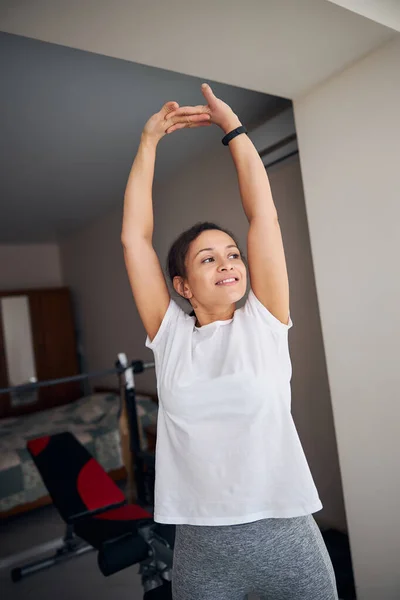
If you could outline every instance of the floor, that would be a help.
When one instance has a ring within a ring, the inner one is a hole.
[[[84,600],[92,599],[101,600],[141,600],[143,596],[142,586],[137,566],[127,569],[110,577],[106,578],[101,574],[97,565],[97,553],[93,551],[26,578],[17,583],[12,582],[10,576],[11,567],[0,569],[0,586],[2,598],[6,600]],[[64,525],[54,508],[50,506],[19,517],[13,520],[0,525],[0,565],[5,563],[6,557],[23,552],[30,547],[45,543],[64,535]]]

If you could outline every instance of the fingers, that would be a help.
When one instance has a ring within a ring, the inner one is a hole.
[[[183,123],[185,122],[177,123],[169,127],[165,132],[167,134],[173,133],[175,131],[186,128],[195,128],[199,127],[210,126],[212,123],[209,121],[199,121],[201,122],[197,122]]]
[[[202,90],[203,95],[207,101],[207,104],[212,108],[215,103],[218,99],[217,98],[214,94],[211,88],[208,84],[204,83],[203,83],[201,87],[201,92]]]
[[[204,114],[180,115],[176,115],[170,118],[165,118],[164,123],[166,128],[170,127],[176,124],[182,124],[186,126],[190,126],[196,123],[210,121],[210,115],[203,113]]]
[[[199,105],[197,106],[191,106],[179,107],[170,111],[166,117],[168,119],[177,117],[186,116],[210,114],[209,106]]]
[[[170,102],[165,103],[160,112],[165,116],[169,114],[175,110],[179,108],[179,104],[177,102],[173,101],[168,101]]]

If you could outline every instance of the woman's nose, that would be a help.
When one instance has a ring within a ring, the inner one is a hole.
[[[220,271],[225,270],[231,270],[233,267],[234,266],[228,263],[230,262],[221,262],[219,266],[219,269]]]

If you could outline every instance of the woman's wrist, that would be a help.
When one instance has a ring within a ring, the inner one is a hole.
[[[155,150],[157,146],[159,141],[156,137],[145,132],[142,132],[141,137],[141,145],[144,147],[151,148],[149,149]]]
[[[225,134],[227,134],[238,127],[240,127],[242,124],[240,120],[237,116],[237,115],[233,114],[221,127]]]

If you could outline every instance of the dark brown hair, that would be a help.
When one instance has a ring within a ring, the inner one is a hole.
[[[241,250],[236,238],[230,231],[212,222],[198,222],[190,228],[181,233],[169,249],[167,260],[167,271],[173,288],[173,279],[177,276],[187,279],[187,271],[185,261],[190,245],[203,231],[210,230],[218,230],[223,232],[230,236],[234,241],[239,250],[242,260],[247,267],[246,257]],[[190,316],[195,316],[194,310]],[[185,300],[190,304],[189,300]]]

